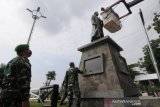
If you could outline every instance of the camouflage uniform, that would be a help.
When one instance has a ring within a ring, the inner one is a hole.
[[[1,67],[0,69],[0,88],[2,86],[3,76],[3,71]]]
[[[2,85],[3,79],[3,70],[4,69],[0,68],[0,90]]]
[[[68,85],[67,88],[69,104],[69,107],[71,107],[71,106],[73,102],[73,95],[75,95],[76,101],[76,103],[77,107],[80,107],[81,99],[81,93],[79,87],[78,77],[78,73],[82,73],[83,72],[78,69],[79,68],[73,67],[72,69],[72,67],[68,69],[66,73],[66,77],[65,78]]]
[[[2,88],[3,76],[3,70],[4,69],[0,68],[0,107],[2,107],[2,103],[1,94]]]
[[[14,104],[20,103],[19,104],[24,101],[28,101],[29,99],[30,84],[31,80],[31,65],[28,59],[24,57],[17,56],[8,63],[4,71],[4,79],[2,89],[2,95],[3,103],[4,107],[16,107],[18,106]]]
[[[62,84],[62,88],[61,92],[62,90],[62,95],[60,103],[60,105],[63,105],[64,100],[66,99],[68,91],[67,93],[67,91],[68,87],[67,89],[68,85],[68,81],[66,79],[66,75]]]

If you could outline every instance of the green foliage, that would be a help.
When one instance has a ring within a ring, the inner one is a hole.
[[[128,68],[131,69],[135,67],[138,67],[140,65],[137,63],[132,64],[128,65]]]
[[[153,27],[154,30],[159,34],[160,34],[160,13],[154,13],[154,16],[152,25],[149,25],[147,29],[148,30],[149,30]]]
[[[137,89],[142,92],[146,91],[145,90],[145,86],[141,84],[136,84]]]
[[[139,60],[139,66],[142,68],[146,68],[146,70],[149,74],[153,73],[157,73],[156,72],[154,68],[154,66],[152,60],[150,56],[150,52],[148,46],[149,45],[147,45],[143,47],[143,51],[144,55],[143,60]],[[153,40],[150,41],[150,42],[155,58],[155,59],[157,63],[158,68],[160,71],[160,45],[159,47],[160,43],[160,38]],[[158,80],[155,80],[153,81],[157,88],[160,86],[158,85],[160,85]],[[146,90],[148,90],[147,87]],[[145,85],[147,84],[142,84]]]
[[[47,79],[55,80],[56,73],[54,72],[56,71],[48,71],[48,73],[46,75]]]
[[[146,70],[150,73],[154,73],[155,71],[152,63],[151,60],[149,53],[148,45],[146,45],[145,47],[144,45],[143,51],[145,56],[144,57],[144,61],[141,65],[142,67],[146,67]],[[160,70],[160,38],[159,38],[155,40],[151,40],[150,43],[153,50],[153,52],[155,56],[155,58],[157,62],[158,67]],[[154,13],[154,16],[152,25],[155,31],[159,34],[160,34],[160,13]],[[152,26],[149,26],[149,30],[151,27]]]
[[[160,13],[154,13],[153,24],[152,24],[154,28],[154,30],[156,30],[159,35],[160,33]]]
[[[130,72],[132,79],[135,79],[135,76],[142,74],[138,72],[140,71],[134,71],[133,69],[134,67],[138,67],[140,65],[137,63],[133,64],[128,65],[128,68]]]
[[[140,66],[141,67],[144,68],[142,67],[146,68],[147,72],[150,73],[155,73],[155,70],[150,56],[150,52],[148,46],[149,45],[147,45],[143,47],[143,51],[144,55],[143,60],[139,61],[140,63],[139,62]],[[155,40],[151,40],[150,43],[154,54],[159,70],[160,68],[160,45],[159,47],[160,43],[160,38],[159,38]]]
[[[146,70],[149,74],[154,73],[156,73],[156,71],[155,71],[153,63],[150,55],[150,51],[148,45],[145,45],[143,48],[144,57],[138,61],[139,66],[142,68],[146,68]],[[160,71],[160,38],[153,40],[150,41],[151,47],[153,51],[155,57],[155,61],[156,60],[159,71]],[[155,31],[159,34],[160,34],[160,13],[154,13],[154,16],[152,25],[149,26],[148,29],[149,30],[153,27]],[[144,82],[141,82],[140,84],[145,86],[145,90],[149,91],[147,90],[151,89],[147,87],[148,83]],[[157,89],[158,87],[159,89],[160,85],[158,80],[153,80],[153,81],[156,86]]]
[[[137,75],[139,75],[138,72],[133,71],[132,68],[136,67],[145,68],[146,68],[146,70],[149,74],[151,73],[155,73],[155,71],[152,60],[150,56],[150,53],[148,45],[145,45],[143,48],[144,57],[139,59],[139,60],[136,64],[132,64],[127,67],[130,69],[130,70],[132,78],[133,78]],[[150,41],[150,43],[152,48],[157,64],[159,70],[160,72],[160,38],[153,40]],[[154,29],[154,31],[155,29],[157,33],[160,34],[160,13],[154,13],[153,24],[147,27],[149,28],[146,29],[150,30],[153,26]],[[142,92],[145,91],[150,92],[148,91],[153,91],[151,87],[150,86],[148,81],[140,81],[137,85],[136,83],[137,88]],[[153,84],[154,82],[155,88],[156,89],[160,89],[160,84],[158,80],[152,80]]]
[[[45,84],[46,86],[50,85],[51,80],[55,80],[56,73],[54,72],[56,71],[48,71],[48,73],[46,75],[47,80]]]

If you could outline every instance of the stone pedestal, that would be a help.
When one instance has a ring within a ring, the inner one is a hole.
[[[117,105],[109,105],[105,102],[109,101],[106,99],[113,98],[121,98],[133,96],[137,96],[139,93],[135,87],[129,73],[127,69],[127,65],[125,59],[120,55],[120,51],[122,51],[122,48],[108,36],[105,36],[105,37],[88,44],[77,49],[82,52],[82,55],[80,63],[80,69],[86,68],[85,69],[87,70],[85,74],[83,75],[79,75],[79,83],[81,92],[82,100],[81,107],[121,107],[124,106],[119,104]]]

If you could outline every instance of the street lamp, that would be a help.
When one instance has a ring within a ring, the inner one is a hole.
[[[145,22],[143,16],[143,14],[140,8],[140,12],[139,12],[142,23],[145,31],[147,41],[149,49],[149,53],[154,67],[155,71],[156,71],[159,82],[160,82],[160,77],[159,70],[157,66],[157,62],[156,62],[154,54],[152,48],[150,44],[150,42],[147,31],[145,27]]]
[[[38,7],[37,10],[31,10],[27,8],[28,11],[32,13],[32,17],[34,20],[31,30],[29,36],[29,37],[27,42],[28,46],[31,38],[31,34],[32,36],[34,25],[35,27],[36,20],[40,19],[42,16],[42,18],[46,18],[46,17],[42,15],[40,11],[40,7]]]

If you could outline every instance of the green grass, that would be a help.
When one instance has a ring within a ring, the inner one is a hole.
[[[37,103],[37,101],[30,101],[30,107],[42,107],[40,103]]]
[[[37,103],[39,102],[37,100],[34,100],[30,101],[30,107],[42,107],[41,103]],[[66,102],[65,105],[62,105],[60,106],[58,102],[57,106],[58,105],[57,107],[68,107],[67,106]],[[45,105],[51,105],[49,104],[51,103],[46,101]]]

